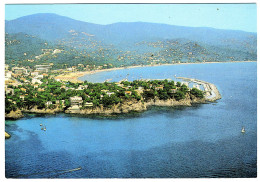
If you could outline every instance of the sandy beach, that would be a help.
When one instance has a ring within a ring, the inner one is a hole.
[[[125,69],[130,69],[142,67],[150,67],[159,66],[176,65],[180,65],[197,64],[207,64],[224,63],[241,63],[241,61],[235,61],[231,62],[212,62],[194,63],[177,63],[167,64],[149,65],[141,65],[125,67],[114,68],[98,70],[78,72],[67,73],[56,76],[55,79],[58,80],[74,82],[80,83],[84,81],[79,80],[78,78],[89,74],[93,74],[101,72],[106,72],[118,70]],[[244,61],[247,62],[256,62],[254,61]]]

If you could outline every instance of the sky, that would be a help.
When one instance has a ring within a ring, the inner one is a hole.
[[[249,32],[257,32],[257,9],[256,4],[55,4],[17,5],[14,4],[10,5],[5,5],[5,20],[12,20],[24,16],[39,13],[56,13],[56,14],[69,17],[73,19],[93,23],[106,25],[118,22],[135,22],[139,21],[144,22],[160,23],[174,25],[197,27],[209,27],[221,29],[241,30]]]

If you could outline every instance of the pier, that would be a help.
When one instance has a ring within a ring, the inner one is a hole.
[[[214,84],[200,80],[195,79],[191,78],[179,77],[175,77],[178,79],[182,79],[184,81],[196,83],[199,85],[202,85],[204,89],[205,93],[205,97],[207,101],[215,101],[222,98],[221,97],[221,96],[217,88]]]

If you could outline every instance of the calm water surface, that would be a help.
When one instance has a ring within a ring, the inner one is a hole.
[[[93,75],[86,75],[80,79],[94,82],[102,82],[107,79],[114,81],[122,80],[126,77],[130,80],[144,78],[159,79],[170,78],[174,79],[174,75],[201,79],[215,84],[219,89],[223,98],[216,103],[196,105],[192,107],[180,107],[176,108],[164,107],[153,107],[145,112],[128,114],[110,118],[93,116],[87,117],[80,117],[63,114],[38,116],[32,115],[16,121],[6,121],[5,128],[13,136],[5,141],[6,163],[6,177],[11,178],[122,178],[156,178],[233,177],[256,177],[257,167],[257,82],[257,63],[219,63],[212,64],[176,65],[168,66],[146,67],[97,73]],[[78,171],[68,172],[67,170],[79,167],[83,168]],[[46,125],[47,131],[41,131],[40,123]],[[246,134],[240,133],[243,125],[246,129]]]

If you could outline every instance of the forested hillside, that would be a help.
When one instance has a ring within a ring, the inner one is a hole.
[[[105,68],[134,65],[141,65],[165,63],[190,62],[210,62],[215,61],[219,62],[232,61],[256,61],[257,56],[257,42],[256,33],[228,30],[221,30],[210,28],[199,28],[175,26],[171,25],[139,22],[133,23],[118,23],[107,25],[98,25],[75,20],[54,14],[36,14],[23,17],[10,21],[6,21],[5,48],[6,58],[6,64],[29,66],[31,67],[37,64],[48,63],[54,63],[53,68],[63,68],[79,64],[100,66]]]

